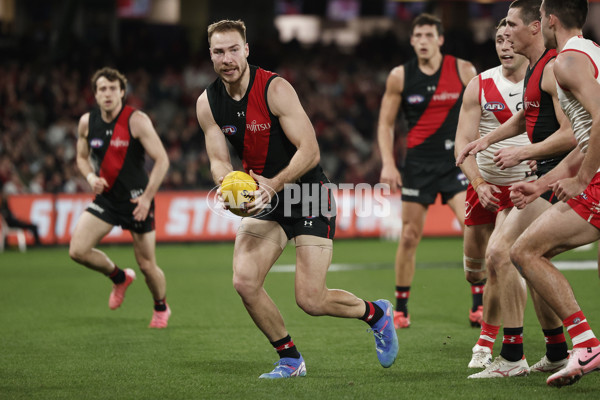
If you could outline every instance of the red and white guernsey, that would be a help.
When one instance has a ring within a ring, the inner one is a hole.
[[[583,152],[587,151],[592,121],[591,115],[584,108],[581,104],[570,91],[562,89],[557,82],[558,96],[561,107],[570,121],[577,141],[580,148]],[[600,46],[591,40],[586,39],[581,36],[575,36],[567,41],[561,53],[571,51],[585,54],[590,60],[595,70],[595,79],[600,83],[599,69],[600,65]]]
[[[523,81],[515,83],[508,80],[502,73],[502,65],[485,71],[479,75],[479,102],[481,106],[481,119],[479,128],[481,137],[487,135],[509,119],[523,107]],[[485,150],[477,154],[477,161],[482,177],[489,183],[500,185],[506,185],[523,180],[529,175],[530,169],[526,162],[504,170],[500,170],[493,161],[494,153],[503,147],[530,145],[527,133],[523,132],[519,135],[491,145]]]

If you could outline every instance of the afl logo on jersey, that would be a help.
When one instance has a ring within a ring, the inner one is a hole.
[[[410,104],[418,104],[422,103],[425,99],[424,96],[418,94],[414,94],[407,97],[407,102]]]
[[[491,112],[495,112],[504,110],[506,108],[504,104],[500,102],[489,102],[484,105],[484,109]]]
[[[237,131],[237,129],[235,126],[231,125],[229,125],[222,127],[222,129],[221,129],[223,133],[224,134],[228,136],[234,135]]]
[[[95,138],[90,141],[90,146],[95,149],[100,148],[103,146],[103,140],[99,138]]]

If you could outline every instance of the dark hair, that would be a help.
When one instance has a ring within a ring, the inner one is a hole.
[[[540,10],[541,0],[515,0],[510,4],[509,9],[514,8],[520,9],[520,16],[523,21],[527,25],[535,21],[541,21],[541,17]]]
[[[414,18],[411,27],[411,35],[414,31],[415,27],[426,25],[434,25],[437,30],[439,36],[443,35],[443,29],[441,19],[431,14],[423,13]]]
[[[210,46],[213,33],[232,31],[237,31],[241,36],[246,43],[246,30],[245,23],[241,20],[235,20],[237,21],[229,20],[222,20],[209,25],[207,32],[208,32],[208,41]]]
[[[502,27],[508,26],[507,25],[506,17],[504,18],[502,18],[498,23],[496,27],[496,30],[500,29]]]
[[[97,81],[100,77],[104,77],[109,81],[113,82],[118,80],[120,84],[122,90],[126,91],[127,80],[123,74],[117,70],[113,68],[108,67],[104,67],[104,68],[97,70],[94,74],[91,79],[91,83],[93,91],[93,93],[96,93],[97,87]]]
[[[557,17],[565,28],[569,29],[576,28],[580,29],[585,24],[588,12],[588,0],[544,0],[543,5],[546,15],[552,14]]]

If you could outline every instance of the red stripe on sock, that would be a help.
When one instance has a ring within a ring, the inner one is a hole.
[[[120,269],[115,265],[115,267],[113,271],[109,274],[109,278],[114,278],[119,273]]]
[[[566,342],[566,340],[564,334],[565,333],[558,334],[560,335],[545,336],[545,343],[548,344],[557,344],[561,343]]]
[[[375,312],[375,310],[374,306],[372,302],[366,302],[369,308],[368,315],[366,319],[365,320],[366,322],[371,321],[371,320],[374,316]]]
[[[410,291],[395,291],[395,295],[396,299],[403,298],[408,299],[410,295]]]
[[[484,286],[486,285],[471,285],[471,290],[472,294],[482,294],[484,291]]]
[[[519,335],[504,335],[503,338],[503,343],[514,344],[522,344],[523,342],[523,335],[521,334]]]
[[[278,347],[276,347],[276,351],[278,352],[294,347],[294,345],[293,340],[290,340],[290,341]]]

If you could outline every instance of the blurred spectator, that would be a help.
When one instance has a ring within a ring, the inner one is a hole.
[[[25,229],[31,231],[34,237],[36,246],[37,245],[41,244],[40,238],[38,233],[38,229],[37,225],[25,222],[16,218],[12,212],[9,207],[8,201],[8,197],[4,193],[0,193],[0,214],[8,226],[9,227],[13,227]]]

